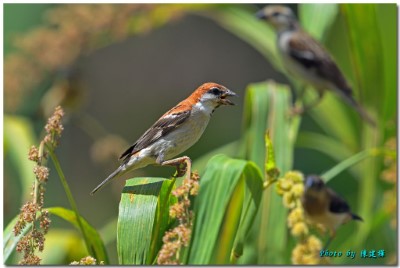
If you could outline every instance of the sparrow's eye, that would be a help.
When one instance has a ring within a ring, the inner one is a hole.
[[[275,12],[271,15],[274,17],[277,17],[281,14],[279,12]]]
[[[213,88],[212,88],[207,92],[209,93],[217,96],[221,94],[221,93],[220,89],[219,89],[215,87]]]

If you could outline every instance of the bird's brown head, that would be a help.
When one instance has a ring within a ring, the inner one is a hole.
[[[322,178],[316,175],[308,175],[305,180],[304,183],[305,188],[304,191],[304,196],[308,197],[312,197],[316,199],[318,199],[323,198],[326,194],[326,190],[327,188]]]
[[[308,177],[307,175],[305,182],[305,186],[306,190],[310,189],[317,192],[322,190],[325,188],[325,184],[323,180],[319,176],[315,175],[309,175]]]
[[[280,31],[288,29],[295,27],[297,27],[297,20],[294,14],[291,9],[285,6],[277,5],[269,5],[264,8],[258,12],[256,14],[257,19],[258,18],[266,21],[278,31]]]
[[[216,83],[208,82],[210,83],[205,83],[199,87],[198,86],[197,90],[191,95],[199,101],[204,104],[208,104],[217,107],[221,105],[233,105],[235,104],[227,97],[236,96],[236,93],[226,88],[226,87]]]

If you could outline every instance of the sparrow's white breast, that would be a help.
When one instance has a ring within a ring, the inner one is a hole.
[[[179,154],[185,151],[198,141],[200,137],[201,137],[209,122],[211,113],[207,108],[206,111],[201,104],[196,104],[193,108],[191,114],[187,120],[183,123],[176,129],[170,133],[160,140],[160,145],[165,152],[165,159],[169,159],[174,157]]]

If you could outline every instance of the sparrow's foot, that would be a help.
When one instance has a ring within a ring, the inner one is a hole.
[[[186,176],[190,178],[191,170],[191,161],[189,157],[185,156],[162,162],[161,165],[174,166],[176,169],[176,177],[181,177],[186,174]]]
[[[295,106],[294,107],[293,106],[291,110],[290,108],[289,114],[290,116],[294,116],[301,115],[305,112],[305,109],[303,107]]]
[[[186,174],[187,170],[187,166],[186,162],[183,162],[179,164],[176,167],[176,173],[175,177],[181,177]]]

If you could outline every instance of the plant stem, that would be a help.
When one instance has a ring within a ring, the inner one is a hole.
[[[72,195],[71,191],[67,182],[64,174],[62,170],[59,162],[51,147],[47,145],[48,151],[51,158],[53,162],[60,179],[67,197],[67,198],[72,209],[75,213],[79,227],[79,228],[82,233],[88,253],[95,258],[98,259],[95,252],[90,245],[89,240],[83,226],[77,207],[76,203]]]
[[[352,166],[367,158],[373,156],[375,156],[380,152],[376,149],[369,149],[362,151],[348,158],[336,165],[332,168],[321,175],[325,182],[327,182],[336,176],[340,173]]]

